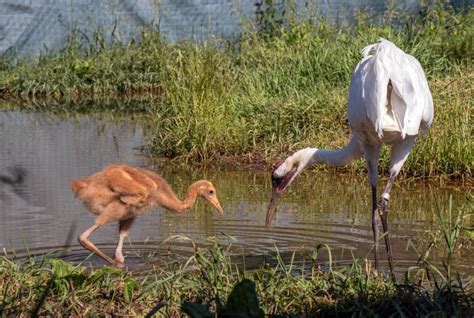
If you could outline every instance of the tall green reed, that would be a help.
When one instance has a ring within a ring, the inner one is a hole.
[[[408,247],[418,255],[418,261],[420,268],[414,267],[407,271],[407,279],[410,279],[410,275],[413,270],[419,270],[418,275],[426,275],[438,290],[457,288],[462,288],[463,284],[457,275],[453,275],[453,263],[457,253],[460,248],[460,240],[463,228],[465,228],[467,220],[471,220],[474,215],[474,205],[471,197],[467,199],[468,206],[464,206],[455,214],[453,213],[452,202],[452,197],[450,197],[447,206],[442,206],[440,202],[436,201],[436,207],[437,231],[431,234],[431,238],[420,246],[416,247],[413,242],[409,242]],[[438,252],[437,258],[442,258],[442,263],[443,269],[436,266],[431,257],[435,251]]]
[[[470,315],[473,302],[472,295],[458,281],[451,284],[433,284],[433,288],[426,289],[423,282],[408,280],[395,286],[389,279],[367,273],[357,259],[349,266],[333,266],[330,272],[322,271],[319,265],[327,263],[327,259],[321,258],[323,250],[330,251],[329,247],[322,245],[316,248],[308,262],[296,261],[295,253],[287,262],[275,247],[273,266],[266,263],[257,268],[247,269],[238,266],[228,254],[229,248],[222,245],[215,239],[211,239],[207,248],[196,248],[194,255],[184,264],[153,268],[140,275],[108,267],[94,269],[68,263],[58,259],[29,257],[25,262],[14,261],[5,256],[0,258],[0,310],[4,316],[33,315],[97,315],[104,312],[113,315],[144,315],[151,312],[162,315],[175,316],[191,310],[203,310],[209,313],[255,313],[261,315],[261,308],[267,316],[273,314],[314,316],[329,315],[359,315],[363,316],[388,315],[416,316],[421,315]],[[241,297],[248,297],[247,302],[243,305]],[[427,281],[434,282],[432,275]]]

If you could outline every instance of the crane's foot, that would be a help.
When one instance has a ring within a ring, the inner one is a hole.
[[[78,239],[79,243],[86,249],[94,253],[106,261],[110,264],[113,264],[114,262],[109,256],[104,253],[93,244],[88,238],[81,235]]]
[[[113,265],[118,268],[123,268],[124,264],[124,259],[125,261],[123,254],[119,252],[116,252],[115,254],[114,263]]]
[[[117,268],[123,268],[124,266],[124,262],[122,261],[115,260],[113,266]]]

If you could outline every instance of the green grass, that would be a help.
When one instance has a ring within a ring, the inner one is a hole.
[[[374,23],[373,19],[361,13],[353,26],[340,26],[323,19],[316,21],[299,17],[289,9],[284,17],[286,25],[267,23],[263,32],[249,24],[238,40],[227,42],[211,39],[203,43],[186,42],[171,44],[162,39],[159,33],[149,30],[143,31],[141,41],[125,44],[97,42],[94,47],[82,47],[75,36],[60,54],[43,56],[35,64],[22,59],[15,64],[5,60],[0,63],[0,93],[3,99],[29,109],[44,111],[92,112],[93,101],[116,100],[99,110],[146,114],[154,138],[148,149],[155,155],[202,162],[212,162],[225,157],[246,157],[251,161],[270,162],[301,147],[337,148],[343,146],[349,139],[346,110],[349,83],[353,69],[360,59],[360,49],[384,36],[420,60],[428,76],[435,103],[435,120],[429,135],[420,138],[402,173],[412,176],[446,175],[464,178],[471,178],[474,165],[474,152],[472,124],[473,98],[473,58],[474,10],[456,12],[439,4],[409,16],[391,10],[381,17],[384,26]],[[382,170],[387,170],[388,154],[386,150],[382,156]],[[360,161],[352,169],[362,172],[364,165]]]
[[[261,317],[260,307],[265,314],[317,316],[393,316],[412,317],[429,316],[444,317],[448,316],[469,317],[473,314],[474,302],[472,278],[461,277],[453,271],[454,261],[461,249],[469,248],[461,232],[472,220],[474,205],[471,197],[455,215],[450,202],[437,208],[437,229],[419,241],[408,245],[419,257],[418,265],[406,269],[405,275],[394,284],[389,277],[375,273],[367,259],[354,259],[351,265],[332,265],[331,248],[325,244],[320,244],[302,258],[294,253],[288,258],[278,253],[278,248],[266,258],[260,267],[249,269],[236,262],[242,257],[232,258],[228,255],[231,246],[223,246],[213,238],[209,238],[207,247],[196,247],[193,242],[195,253],[184,263],[172,263],[140,273],[127,272],[106,266],[96,269],[71,264],[47,255],[14,261],[14,254],[6,254],[0,258],[0,316],[93,316],[101,314],[120,315],[144,315],[155,309],[163,316],[175,317],[190,311],[233,313],[240,308],[240,314],[254,312],[256,317]],[[431,260],[435,251],[443,260],[443,267],[437,268]],[[215,317],[203,314],[194,317]]]

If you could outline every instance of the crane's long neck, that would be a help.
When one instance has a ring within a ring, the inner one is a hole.
[[[349,164],[361,157],[363,153],[358,141],[353,137],[348,144],[344,147],[340,149],[336,150],[331,150],[315,149],[311,161],[312,164],[320,163],[325,164],[336,166],[341,166]]]
[[[177,197],[171,189],[168,191],[164,191],[158,192],[157,197],[157,203],[167,209],[172,211],[179,212],[183,212],[187,210],[192,207],[195,203],[198,195],[198,191],[197,190],[200,185],[201,181],[197,181],[191,185],[188,189],[186,194],[186,198],[182,201],[179,199]]]
[[[353,137],[348,144],[344,147],[340,149],[336,150],[327,150],[315,148],[309,148],[303,149],[297,152],[292,156],[294,161],[299,161],[300,165],[300,171],[306,168],[315,164],[326,164],[335,166],[339,166],[346,165],[358,159],[362,156],[363,152],[357,140]]]
[[[345,165],[361,157],[363,151],[357,140],[353,137],[347,146],[338,150],[323,150],[315,148],[307,148],[297,151],[283,162],[277,164],[272,174],[272,184],[275,196],[272,196],[272,202],[277,202],[279,196],[305,168],[317,163],[323,163],[331,165]],[[275,203],[272,207],[276,207]]]

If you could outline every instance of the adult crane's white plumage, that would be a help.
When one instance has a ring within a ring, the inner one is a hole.
[[[392,258],[388,233],[387,215],[389,195],[394,181],[411,151],[415,137],[429,128],[433,119],[433,109],[432,98],[424,72],[417,59],[401,50],[389,41],[381,38],[380,42],[365,47],[362,51],[363,58],[355,68],[350,85],[348,107],[348,117],[353,136],[347,146],[339,150],[323,150],[315,148],[308,148],[298,151],[283,161],[276,164],[272,176],[273,192],[267,213],[266,224],[270,226],[279,199],[286,188],[303,169],[317,163],[324,163],[334,165],[345,165],[365,155],[372,192],[372,223],[375,245],[375,265],[378,270],[379,215],[381,217],[390,267],[392,271]],[[385,188],[378,203],[376,193],[380,149],[382,142],[392,146],[390,161],[390,175]]]
[[[425,131],[431,124],[433,117],[433,110],[432,99],[424,72],[419,62],[412,56],[405,53],[388,40],[381,39],[379,43],[369,45],[362,50],[363,58],[356,67],[351,80],[348,109],[349,121],[354,132],[361,138],[366,138],[367,130],[366,125],[371,124],[380,141],[390,141],[390,135],[404,139],[406,135],[417,135],[420,131]],[[371,123],[366,123],[368,118]]]

